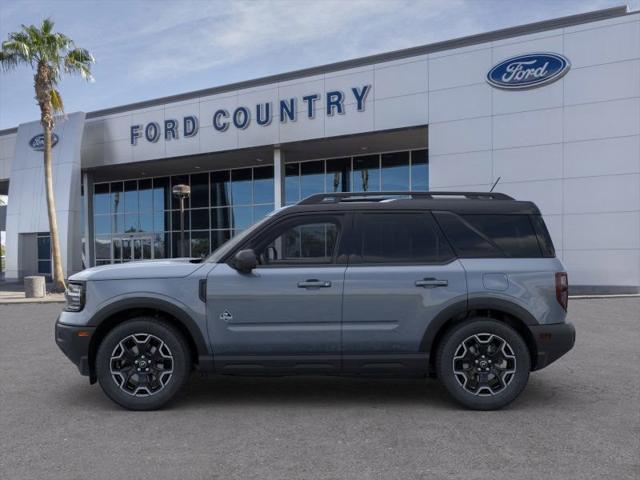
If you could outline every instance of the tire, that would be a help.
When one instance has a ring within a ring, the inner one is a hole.
[[[191,369],[191,358],[188,345],[181,333],[168,323],[154,317],[137,317],[118,325],[105,336],[98,349],[96,357],[96,369],[98,382],[106,395],[117,404],[129,410],[154,410],[162,407],[174,398],[188,379]]]
[[[530,370],[530,354],[526,344],[518,332],[504,323],[488,318],[472,318],[452,328],[444,337],[437,352],[436,363],[436,370],[438,377],[453,398],[467,408],[477,410],[493,410],[502,408],[517,398],[527,384]]]

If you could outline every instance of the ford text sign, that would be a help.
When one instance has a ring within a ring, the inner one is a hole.
[[[31,138],[29,144],[34,150],[39,151],[44,151],[45,145],[44,134],[38,134]],[[56,134],[52,133],[51,144],[52,148],[59,142],[59,138]]]
[[[497,88],[511,90],[535,88],[552,82],[560,78],[567,73],[570,67],[570,63],[568,59],[560,54],[550,53],[533,53],[531,54],[521,55],[507,59],[493,67],[487,74],[487,82]]]

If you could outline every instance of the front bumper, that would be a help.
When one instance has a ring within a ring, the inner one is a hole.
[[[563,323],[561,324],[556,324],[529,326],[536,345],[537,357],[535,361],[533,370],[538,370],[547,366],[571,350],[575,342],[575,327],[570,323]]]
[[[58,346],[67,357],[75,364],[82,375],[90,376],[89,355],[89,348],[92,336],[95,331],[95,327],[86,327],[70,325],[60,323],[59,317],[55,325],[55,339]]]

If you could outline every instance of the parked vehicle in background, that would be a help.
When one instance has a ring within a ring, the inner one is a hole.
[[[536,205],[496,193],[390,192],[319,194],[276,212],[241,233],[203,260],[178,259],[133,263],[88,269],[70,278],[66,308],[56,323],[56,342],[91,383],[98,381],[106,394],[125,408],[142,411],[161,407],[178,393],[193,369],[227,375],[279,375],[302,374],[347,375],[437,376],[455,400],[470,408],[482,410],[501,408],[515,399],[526,386],[530,371],[542,369],[573,348],[575,328],[565,321],[568,295],[567,277]]]

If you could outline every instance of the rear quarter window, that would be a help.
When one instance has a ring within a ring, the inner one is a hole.
[[[530,215],[522,214],[456,214],[449,212],[436,212],[435,215],[437,220],[459,257],[468,258],[538,258],[544,256],[539,242],[537,233]]]

